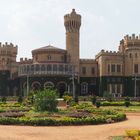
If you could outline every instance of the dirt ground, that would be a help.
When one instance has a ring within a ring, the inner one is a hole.
[[[128,113],[127,116],[128,120],[122,122],[111,124],[103,125],[77,126],[70,126],[50,127],[41,127],[21,126],[6,126],[0,125],[0,140],[108,140],[108,137],[111,136],[117,135],[121,135],[125,134],[125,130],[128,129],[140,129],[140,113]]]

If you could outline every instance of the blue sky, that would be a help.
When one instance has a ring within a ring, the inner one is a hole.
[[[134,32],[137,36],[139,34],[140,24],[140,0],[0,0],[0,42],[11,42],[18,45],[18,54],[17,61],[21,57],[26,57],[31,58],[31,50],[51,44],[57,47],[61,48],[65,48],[65,32],[63,16],[68,13],[70,13],[72,8],[75,8],[77,13],[82,15],[82,24],[80,32],[80,54],[81,58],[94,58],[97,53],[102,49],[109,50],[117,50],[119,45],[120,40],[127,34],[132,35]]]

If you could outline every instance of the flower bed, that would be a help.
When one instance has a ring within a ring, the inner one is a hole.
[[[104,109],[97,108],[89,104],[80,104],[82,105],[77,105],[68,109],[62,109],[64,110],[59,109],[57,112],[47,112],[49,111],[43,112],[37,112],[32,109],[18,112],[19,111],[14,111],[12,107],[11,112],[9,108],[8,107],[8,111],[5,110],[1,111],[0,120],[0,124],[7,125],[24,125],[43,126],[54,126],[73,125],[89,125],[104,124],[116,122],[125,120],[126,119],[126,115],[123,113],[119,113],[116,111]]]

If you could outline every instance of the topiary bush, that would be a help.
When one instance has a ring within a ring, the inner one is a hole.
[[[42,91],[37,91],[34,96],[34,106],[36,111],[57,111],[57,107],[58,103],[57,98],[57,94],[56,90],[48,89],[46,89]]]

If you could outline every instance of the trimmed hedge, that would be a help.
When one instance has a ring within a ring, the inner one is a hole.
[[[121,102],[115,102],[103,101],[102,103],[101,101],[101,106],[125,106],[125,101]],[[140,106],[140,102],[130,102],[130,106]]]
[[[121,113],[122,114],[103,116],[90,117],[82,118],[76,118],[66,117],[58,119],[46,118],[28,118],[24,117],[18,118],[1,117],[0,120],[0,124],[5,125],[25,125],[42,126],[55,126],[72,125],[88,125],[103,124],[107,123],[114,122],[122,121],[126,119],[126,115]],[[108,121],[109,120],[111,121]]]

